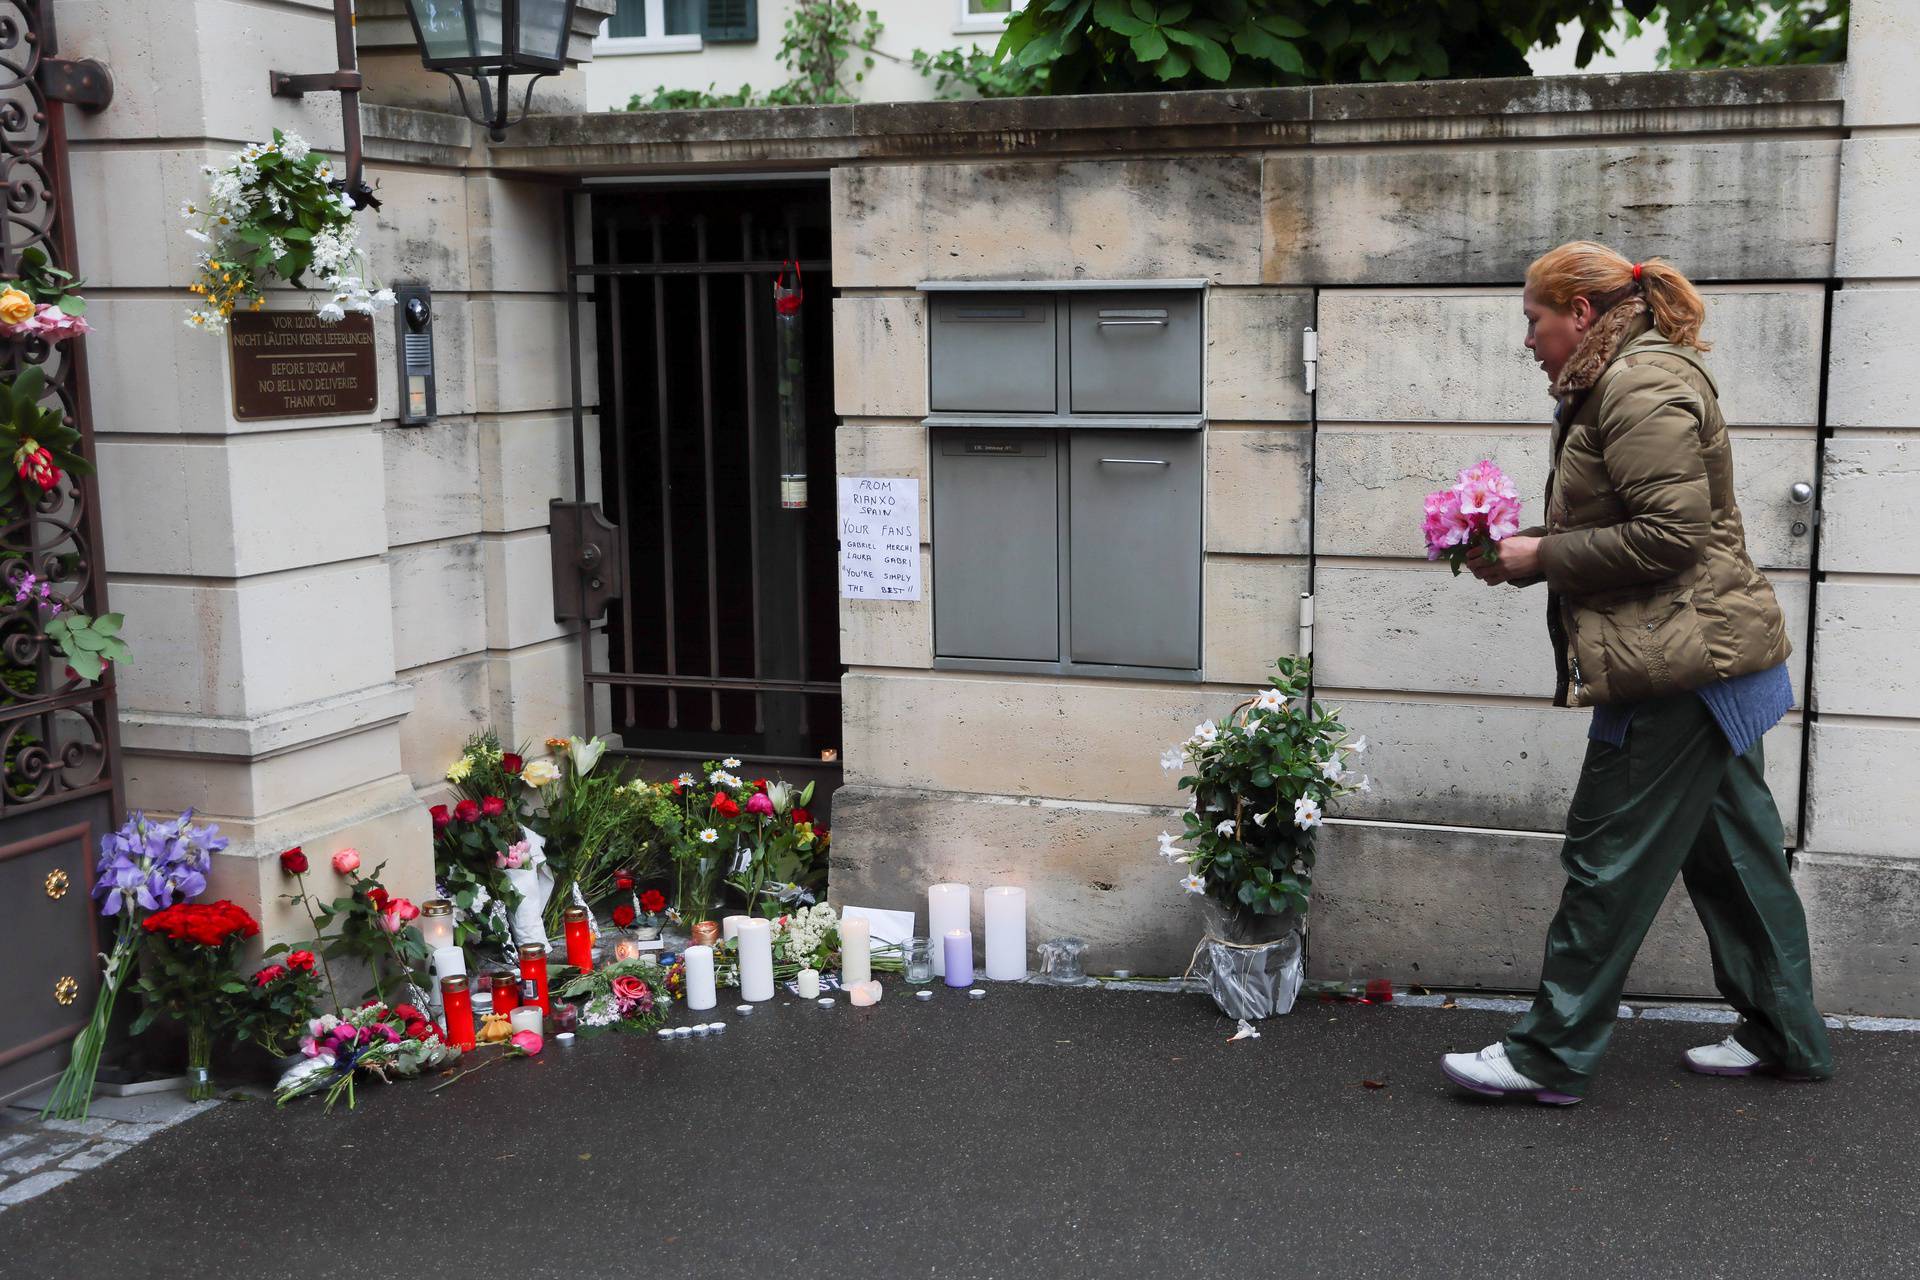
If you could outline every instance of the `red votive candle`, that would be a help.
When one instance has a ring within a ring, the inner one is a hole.
[[[524,1005],[537,1004],[542,1010],[543,1018],[552,1016],[548,988],[548,971],[547,946],[538,943],[522,945],[519,949],[519,967],[521,978],[520,1004]]]
[[[585,908],[574,906],[567,909],[564,914],[565,945],[568,964],[583,973],[593,970],[592,947],[592,935],[588,912]]]
[[[494,974],[492,985],[493,1013],[504,1016],[511,1012],[519,1004],[517,979],[511,974],[504,971]]]
[[[446,1040],[463,1051],[471,1051],[476,1047],[475,1028],[471,998],[467,979],[463,976],[451,975],[440,980],[443,1005],[443,1028]]]

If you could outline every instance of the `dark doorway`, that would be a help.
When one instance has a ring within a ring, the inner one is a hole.
[[[621,597],[608,611],[606,671],[589,671],[589,682],[609,685],[611,730],[651,775],[676,772],[688,762],[734,755],[830,786],[837,782],[841,724],[836,569],[829,207],[825,181],[592,191],[591,278],[597,305],[603,507],[620,529],[626,555]],[[783,507],[777,382],[782,373],[772,286],[786,262],[798,262],[804,291],[797,357],[805,425],[805,507]]]

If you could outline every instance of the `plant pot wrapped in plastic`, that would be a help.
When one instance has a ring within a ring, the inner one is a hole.
[[[1205,980],[1210,997],[1226,1017],[1256,1020],[1290,1013],[1303,982],[1302,935],[1297,928],[1277,940],[1259,943],[1236,943],[1210,935],[1201,941],[1190,971]]]

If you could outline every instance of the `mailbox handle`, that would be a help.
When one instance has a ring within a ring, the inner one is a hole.
[[[1153,459],[1125,458],[1100,458],[1100,464],[1117,464],[1163,466],[1170,466],[1169,460]]]
[[[1097,325],[1101,327],[1118,326],[1157,326],[1164,327],[1168,325],[1167,312],[1163,309],[1132,309],[1130,310],[1101,310],[1098,314]]]
[[[1024,307],[962,307],[955,310],[953,319],[960,320],[1022,320],[1028,318],[1029,310]]]

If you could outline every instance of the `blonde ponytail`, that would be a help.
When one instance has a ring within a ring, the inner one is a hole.
[[[1585,296],[1602,312],[1638,291],[1645,297],[1657,328],[1670,342],[1706,352],[1711,346],[1700,337],[1705,305],[1696,287],[1676,268],[1660,257],[1636,264],[1609,248],[1593,242],[1579,241],[1561,245],[1532,262],[1525,281],[1537,298],[1560,310],[1567,309],[1575,296]]]

